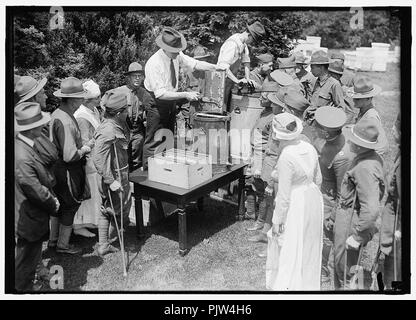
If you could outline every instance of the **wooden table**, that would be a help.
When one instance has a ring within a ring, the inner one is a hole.
[[[225,167],[217,173],[209,180],[190,189],[185,189],[148,180],[147,176],[147,172],[144,172],[139,169],[129,174],[129,179],[134,185],[134,192],[135,210],[137,235],[142,238],[145,234],[145,229],[143,222],[142,197],[155,198],[157,204],[158,210],[162,210],[161,201],[168,202],[177,205],[179,237],[179,253],[182,257],[189,251],[187,244],[187,229],[185,205],[192,201],[198,200],[198,208],[202,210],[203,201],[202,203],[203,196],[213,191],[238,179],[238,210],[236,218],[241,220],[244,216],[244,194],[243,190],[245,182],[244,168],[247,164],[240,164],[236,165],[230,165]]]

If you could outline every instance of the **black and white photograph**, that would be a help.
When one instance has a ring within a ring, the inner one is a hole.
[[[116,7],[94,1],[83,6],[51,6],[5,4],[5,31],[4,176],[5,293],[14,295],[106,293],[173,293],[326,294],[375,294],[406,295],[410,292],[410,206],[411,64],[412,8],[408,6],[350,6],[346,3],[324,6],[283,6],[291,3],[266,2],[266,6],[197,3],[187,2],[182,6],[154,6],[138,2]]]

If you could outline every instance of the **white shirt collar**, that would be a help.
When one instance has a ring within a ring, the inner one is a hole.
[[[17,136],[23,141],[31,147],[33,148],[34,146],[34,141],[29,138],[25,136],[20,133],[19,132]]]

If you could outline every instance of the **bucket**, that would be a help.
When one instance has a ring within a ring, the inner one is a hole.
[[[218,165],[226,165],[229,161],[229,140],[228,133],[230,125],[230,115],[227,113],[220,114],[212,113],[204,113],[194,113],[193,118],[193,144],[191,150],[206,154],[210,154],[212,157],[212,163]]]
[[[251,145],[250,140],[251,132],[260,116],[264,108],[261,105],[258,97],[247,95],[242,96],[233,94],[231,98],[231,106],[230,108],[231,112],[230,135],[230,154],[232,159],[238,159],[244,162],[248,162],[251,156]]]

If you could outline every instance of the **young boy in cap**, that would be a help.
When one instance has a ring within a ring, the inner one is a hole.
[[[317,131],[319,136],[325,139],[325,144],[318,150],[322,178],[321,191],[323,195],[324,207],[324,230],[322,260],[322,281],[329,281],[329,275],[328,262],[333,240],[333,227],[335,219],[335,207],[340,195],[342,181],[346,172],[349,168],[354,157],[354,154],[350,152],[349,147],[342,132],[342,128],[346,122],[346,116],[343,110],[327,106],[323,106],[316,111],[315,118]]]
[[[58,150],[59,158],[54,167],[54,171],[57,182],[54,189],[61,205],[57,215],[51,216],[51,226],[50,239],[48,245],[49,248],[56,248],[56,252],[60,253],[75,254],[80,253],[81,249],[69,244],[70,237],[72,232],[74,217],[80,206],[82,201],[90,198],[91,196],[85,171],[86,155],[91,152],[93,145],[93,140],[83,144],[79,127],[74,116],[75,112],[83,102],[86,95],[86,91],[82,85],[81,81],[74,77],[65,78],[61,83],[61,89],[54,92],[55,96],[61,98],[61,105],[51,114],[50,131],[50,136],[52,141]]]
[[[50,122],[50,114],[41,111],[41,106],[34,102],[21,102],[15,108],[15,129],[18,133],[15,142],[15,234],[16,240],[15,263],[15,289],[21,291],[32,290],[36,270],[41,260],[42,246],[43,241],[47,240],[49,231],[49,216],[58,212],[60,204],[53,190],[56,180],[49,170],[49,164],[42,156],[35,143],[35,139],[41,135],[42,127]]]
[[[354,125],[343,127],[343,133],[350,146],[350,151],[356,155],[345,175],[341,184],[339,198],[336,208],[334,231],[334,258],[335,276],[334,283],[336,289],[346,288],[351,275],[350,273],[351,267],[359,263],[358,259],[360,247],[366,245],[377,231],[375,223],[379,213],[380,202],[383,197],[385,186],[384,179],[383,162],[380,156],[374,151],[386,143],[380,138],[378,123],[373,119],[365,119]],[[348,265],[346,270],[344,264]],[[345,277],[347,283],[343,282]]]
[[[258,62],[257,65],[250,73],[250,79],[255,81],[254,82],[254,88],[257,90],[261,90],[262,86],[265,81],[270,81],[269,75],[273,70],[273,59],[274,59],[273,55],[268,53],[257,55],[256,58]]]
[[[118,251],[110,244],[109,237],[109,231],[110,223],[115,224],[113,213],[117,216],[117,219],[123,219],[123,226],[129,225],[129,214],[131,206],[130,184],[128,178],[128,154],[127,150],[129,142],[129,131],[127,127],[128,109],[128,105],[127,98],[123,92],[115,89],[106,92],[102,99],[102,104],[105,109],[105,118],[96,131],[94,137],[96,142],[93,152],[93,161],[98,173],[101,177],[101,185],[102,209],[101,209],[98,223],[99,239],[98,254],[103,255],[108,253]]]
[[[381,118],[378,112],[375,108],[373,102],[373,98],[381,92],[381,88],[377,85],[372,83],[371,79],[365,76],[361,75],[357,75],[354,79],[354,84],[352,96],[355,109],[356,107],[359,111],[354,123],[358,123],[363,120],[367,119],[371,119],[375,120],[379,127],[380,139],[385,142],[380,148],[376,150],[382,157],[385,155],[388,149],[387,138],[385,131],[382,124]]]

